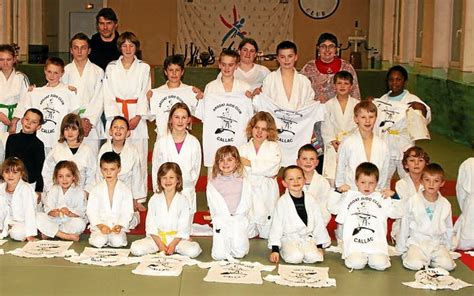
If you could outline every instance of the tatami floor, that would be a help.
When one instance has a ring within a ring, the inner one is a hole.
[[[293,288],[281,286],[266,281],[261,285],[226,284],[210,283],[202,281],[208,271],[195,266],[185,267],[180,277],[150,277],[135,275],[130,272],[136,265],[113,267],[97,267],[71,263],[61,258],[47,259],[29,259],[16,257],[8,254],[0,255],[0,295],[143,295],[302,295],[435,295],[474,295],[474,286],[457,291],[428,291],[411,289],[401,283],[414,280],[414,272],[402,268],[400,257],[392,257],[392,267],[386,271],[380,272],[369,269],[350,272],[344,265],[339,254],[327,253],[323,263],[314,264],[314,266],[329,267],[329,276],[337,280],[337,287],[316,289],[306,288]],[[473,151],[467,147],[453,143],[441,136],[434,134],[432,140],[419,144],[428,151],[433,161],[441,164],[446,170],[447,178],[453,181],[456,177],[459,164],[468,157],[473,156]],[[250,254],[244,259],[269,264],[267,259],[269,251],[266,247],[266,240],[252,239],[250,246]],[[474,284],[474,272],[457,259],[457,268],[452,272],[453,276]],[[200,243],[203,252],[197,259],[204,262],[210,261],[211,237],[193,238]],[[72,244],[72,249],[80,253],[87,245],[87,235],[83,235],[80,242]],[[1,247],[5,252],[23,246],[24,243],[9,241]],[[198,210],[206,210],[205,197],[203,193],[198,193]],[[458,212],[455,199],[451,196],[450,200],[454,206],[453,212]],[[129,243],[141,237],[139,236],[129,236]]]

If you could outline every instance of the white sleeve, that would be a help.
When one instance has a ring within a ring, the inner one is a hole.
[[[465,201],[468,197],[470,193],[474,190],[474,188],[471,188],[471,184],[474,183],[474,177],[470,173],[470,166],[474,164],[474,158],[470,158],[465,161],[460,165],[458,173],[458,177],[456,185],[456,189],[457,199],[462,213],[464,213],[468,210],[465,207]]]
[[[36,236],[37,234],[36,217],[36,207],[35,202],[36,198],[36,194],[32,188],[29,187],[25,190],[27,190],[26,194],[24,194],[23,198],[23,202],[25,214],[25,236],[27,237],[32,236]],[[27,186],[30,186],[28,185],[24,184]]]
[[[331,120],[331,114],[328,112],[325,113],[324,120],[321,126],[321,132],[324,143],[324,145],[329,146],[332,141],[336,140],[336,136],[334,130],[333,122]]]
[[[69,210],[80,217],[80,218],[84,218],[86,213],[86,199],[85,192],[82,190],[77,190],[76,195],[75,197],[74,195],[74,201],[73,205]]]
[[[142,74],[143,75],[147,77],[142,80],[142,83],[137,104],[137,114],[135,115],[139,115],[143,117],[147,117],[149,113],[148,102],[148,100],[146,96],[147,91],[151,89],[151,85],[150,68],[146,63],[144,69],[144,70]]]
[[[198,180],[200,176],[200,172],[202,163],[202,153],[200,144],[198,140],[196,139],[193,151],[192,159],[191,178],[194,185],[196,185]]]
[[[100,71],[101,74],[96,81],[94,87],[94,92],[93,96],[88,105],[83,115],[84,118],[88,118],[94,126],[98,124],[100,120],[101,115],[104,110],[104,104],[103,91],[102,91],[104,75],[103,71]]]
[[[44,209],[44,213],[48,214],[50,211],[56,209],[57,207],[55,206],[57,202],[57,197],[56,190],[53,189],[55,188],[50,188],[53,190],[49,190],[46,194],[44,199],[43,200]]]
[[[42,171],[42,175],[44,184],[44,188],[43,190],[44,192],[48,192],[51,188],[53,185],[53,175],[54,169],[56,165],[56,161],[54,155],[56,148],[56,144],[51,151],[48,154],[45,159]]]
[[[446,204],[447,206],[448,214],[444,222],[446,226],[445,238],[446,240],[446,247],[450,250],[455,250],[457,246],[454,244],[453,239],[453,231],[454,233],[452,218],[452,213],[451,206],[448,201]]]
[[[124,190],[119,194],[123,195],[121,198],[121,206],[120,215],[117,221],[117,224],[122,226],[123,228],[127,229],[134,213],[133,204],[133,199],[132,194],[130,190],[124,186],[124,187],[120,188],[120,190]]]
[[[270,229],[268,240],[268,248],[272,250],[272,246],[277,246],[281,249],[281,241],[283,234],[283,229],[284,227],[283,222],[283,218],[285,215],[284,210],[280,205],[280,201],[279,199],[276,206],[274,211]]]
[[[104,112],[107,119],[112,119],[112,118],[121,114],[118,104],[116,102],[116,97],[113,91],[113,82],[110,77],[113,65],[108,65],[106,69],[105,75],[104,77],[102,90],[103,94]]]
[[[94,227],[103,222],[101,222],[100,209],[100,187],[94,187],[94,189],[90,192],[87,203],[87,207],[86,212],[91,226]]]
[[[84,184],[85,184],[84,189],[85,191],[90,192],[95,184],[96,184],[96,180],[97,164],[96,159],[92,152],[93,151],[89,149],[86,151],[90,151],[89,155],[87,158],[87,164],[86,168],[85,177],[86,179]]]
[[[138,154],[134,155],[135,160],[132,169],[131,184],[132,188],[131,187],[132,194],[134,199],[141,199],[146,198],[147,193],[146,193],[144,188],[145,188],[144,182],[146,182],[146,178],[147,177],[143,176],[141,168],[140,158]]]
[[[17,108],[15,108],[14,113],[14,117],[18,118],[22,118],[27,110],[32,107],[32,97],[31,99],[32,93],[33,91],[29,92],[26,92],[22,97],[21,95]]]
[[[400,221],[400,230],[399,234],[398,239],[396,242],[396,248],[397,252],[401,254],[406,252],[408,248],[407,243],[409,237],[410,231],[410,222],[412,214],[410,209],[411,205],[409,198],[406,202],[402,203],[403,212],[404,214]]]
[[[145,227],[147,236],[154,235],[158,235],[159,230],[158,228],[157,221],[154,219],[158,216],[156,212],[156,195],[153,195],[150,199],[149,203],[148,204],[148,210],[146,218]]]
[[[155,143],[152,155],[152,184],[153,192],[156,192],[158,188],[157,183],[158,185],[157,174],[157,173],[161,164],[163,163],[163,161],[160,156],[159,146],[158,142],[155,142]]]
[[[323,219],[322,210],[316,201],[313,201],[314,205],[314,211],[313,215],[315,215],[315,223],[313,231],[313,235],[316,243],[318,245],[323,245],[323,247],[327,247],[331,245],[331,240],[327,231],[326,225],[326,221]]]
[[[204,95],[204,98],[198,101],[196,109],[195,114],[194,116],[202,121],[205,114],[205,102],[206,98]],[[206,88],[207,90],[207,87]]]
[[[188,239],[190,234],[190,215],[190,208],[188,203],[188,199],[186,196],[182,196],[183,198],[183,202],[186,204],[181,207],[181,209],[179,215],[179,217],[175,217],[178,219],[177,236],[178,237],[182,239]]]
[[[348,165],[349,151],[351,147],[346,147],[349,145],[347,145],[343,142],[339,148],[338,155],[338,159],[336,171],[335,184],[336,188],[344,184],[345,184],[345,176],[346,168]]]

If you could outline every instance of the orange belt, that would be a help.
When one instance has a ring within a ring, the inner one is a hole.
[[[128,121],[129,119],[128,104],[136,104],[138,101],[138,99],[124,99],[116,98],[116,102],[122,104],[122,112],[124,116]]]

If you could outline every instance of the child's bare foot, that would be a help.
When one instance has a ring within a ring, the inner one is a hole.
[[[44,240],[48,240],[49,238],[49,237],[42,233],[41,234],[41,239]]]

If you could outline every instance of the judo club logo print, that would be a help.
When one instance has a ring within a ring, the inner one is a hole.
[[[279,120],[279,126],[277,126],[277,130],[279,137],[279,141],[285,143],[289,143],[293,142],[293,138],[296,134],[295,129],[300,119],[303,118],[303,114],[296,111],[292,111],[280,109],[273,110],[275,115]]]
[[[235,127],[239,122],[234,118],[238,118],[242,112],[239,107],[231,103],[224,103],[216,106],[213,110],[217,118],[220,122],[220,126],[215,130],[214,134],[218,135],[217,140],[221,142],[233,142],[234,138],[236,132]]]
[[[91,261],[93,262],[102,263],[114,263],[118,261],[119,254],[117,252],[108,250],[98,250],[97,254],[95,256],[91,257]]]
[[[222,277],[232,279],[240,279],[245,277],[248,276],[249,272],[254,268],[252,265],[248,265],[240,262],[241,263],[229,263],[223,266],[222,265],[223,270],[220,274]]]
[[[166,96],[159,101],[158,104],[159,109],[163,110],[164,113],[169,113],[171,109],[175,104],[179,102],[183,103],[184,102],[179,96],[172,94],[167,96]]]
[[[64,106],[64,100],[60,97],[55,94],[50,94],[40,100],[40,104],[42,107],[44,115],[44,123],[41,129],[43,133],[49,134],[54,133],[55,129],[58,124],[60,111],[56,109],[58,105]]]
[[[372,228],[371,223],[372,219],[377,219],[377,217],[371,214],[369,208],[373,204],[381,209],[381,205],[377,201],[370,197],[363,197],[354,199],[348,207],[357,202],[355,211],[351,214],[357,216],[357,226],[353,230],[352,234],[354,243],[366,244],[375,241],[375,230]]]
[[[241,30],[243,27],[245,22],[245,18],[241,18],[239,19],[238,13],[235,5],[234,5],[232,10],[233,14],[233,22],[231,23],[225,19],[222,15],[221,13],[219,16],[221,21],[229,30],[226,32],[221,41],[221,46],[223,46],[229,38],[233,41],[231,43],[228,47],[228,48],[232,48],[233,44],[234,46],[236,36],[241,37],[239,38],[244,39],[244,35],[248,34],[247,33],[247,32]]]

